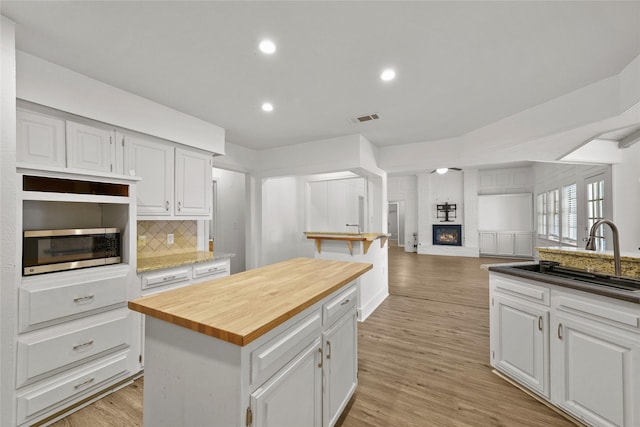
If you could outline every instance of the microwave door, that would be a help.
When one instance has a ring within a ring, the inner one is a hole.
[[[84,235],[42,236],[25,238],[24,247],[23,263],[25,275],[35,274],[100,265],[105,265],[106,250],[104,234],[86,234]]]

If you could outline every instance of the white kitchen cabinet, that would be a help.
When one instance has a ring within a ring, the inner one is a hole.
[[[640,343],[640,312],[633,313],[611,304],[598,304],[566,294],[559,293],[554,302],[555,309],[552,325],[551,355],[553,364],[552,377],[552,398],[554,403],[589,425],[613,427],[634,427],[640,424]]]
[[[490,317],[491,364],[508,376],[539,394],[547,400],[590,426],[623,427],[637,427],[640,422],[640,321],[640,304],[633,303],[590,293],[492,272],[490,276],[491,308]]]
[[[513,256],[520,257],[533,257],[533,233],[529,232],[495,231],[479,231],[479,244],[480,254],[485,255]]]
[[[17,138],[16,151],[17,161],[35,165],[43,165],[59,167],[66,167],[65,148],[65,121],[60,119],[21,109],[17,109],[16,113],[17,123]]]
[[[211,214],[212,189],[212,168],[211,155],[207,153],[179,148],[175,148],[175,215],[182,216],[196,215],[203,216],[207,216]]]
[[[318,337],[266,383],[255,390],[251,396],[251,405],[253,411],[254,424],[248,421],[246,425],[253,425],[257,427],[270,427],[299,426],[320,427],[322,423],[322,370],[318,369],[322,364],[322,354],[318,351],[321,345],[320,338]]]
[[[153,217],[199,217],[211,215],[212,187],[211,157],[209,153],[177,147],[173,144],[151,137],[130,133],[118,133],[117,141],[123,140],[126,152],[124,170],[129,174],[138,176],[143,179],[138,185],[137,200],[138,216]]]
[[[355,300],[351,309],[339,320],[324,333],[324,352],[325,358],[323,369],[325,387],[323,395],[323,427],[329,427],[335,424],[357,387],[357,319],[355,313]]]
[[[135,134],[122,134],[118,133],[117,140],[124,140],[126,150],[124,170],[127,174],[143,177],[137,186],[137,215],[142,216],[148,215],[161,216],[170,216],[173,209],[174,189],[173,178],[174,156],[174,148],[171,144],[163,142],[153,138]]]
[[[548,335],[549,308],[513,298],[504,297],[494,293],[491,302],[491,316],[492,338],[491,362],[493,366],[517,378],[533,390],[549,398],[549,388],[548,384],[549,370]]]
[[[113,129],[96,127],[70,121],[66,121],[66,130],[67,164],[68,168],[74,168],[105,172],[122,173],[122,171],[117,171],[117,165],[116,156],[115,132]]]

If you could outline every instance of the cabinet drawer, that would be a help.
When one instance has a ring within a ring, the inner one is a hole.
[[[191,280],[191,267],[177,269],[166,270],[156,273],[150,273],[142,275],[142,289],[147,289],[153,287],[177,283],[183,281]]]
[[[220,262],[203,264],[198,264],[194,265],[193,270],[193,279],[212,276],[221,277],[228,276],[229,274],[228,264],[225,260]]]
[[[550,305],[550,289],[545,287],[539,286],[529,282],[525,279],[514,280],[492,273],[490,277],[490,285],[492,291],[499,292],[503,294],[518,297],[533,302],[539,303],[548,306]]]
[[[57,405],[76,395],[80,398],[83,394],[94,393],[100,385],[108,380],[123,376],[127,373],[127,352],[125,352],[86,366],[73,373],[62,378],[51,382],[39,388],[21,395],[17,396],[17,419],[19,424],[31,417],[44,415],[44,410],[55,410]]]
[[[60,321],[69,320],[64,318],[111,306],[118,303],[125,304],[127,297],[127,288],[126,271],[111,277],[75,278],[61,285],[56,283],[37,281],[33,283],[28,283],[19,289],[19,331],[23,332],[52,324],[56,319]]]
[[[322,325],[320,312],[316,311],[294,326],[286,330],[253,351],[250,358],[251,362],[251,384],[256,385],[260,385],[281,368],[312,342],[320,336]]]
[[[640,332],[640,304],[636,311],[611,302],[597,301],[572,295],[565,294],[558,292],[557,297],[554,292],[554,307],[558,311],[568,313],[599,322],[605,322],[614,326],[626,328]]]
[[[53,374],[60,368],[76,364],[104,353],[126,347],[130,341],[128,337],[131,326],[128,312],[124,310],[116,314],[108,313],[79,321],[59,326],[43,329],[18,338],[17,345],[17,388]]]
[[[357,290],[355,286],[353,286],[323,305],[323,323],[326,327],[330,325],[341,317],[342,315],[355,307],[357,302]]]

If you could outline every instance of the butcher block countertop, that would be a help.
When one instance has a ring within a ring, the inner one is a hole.
[[[137,299],[128,303],[130,309],[243,347],[373,268],[371,264],[304,258],[296,258],[222,278]]]

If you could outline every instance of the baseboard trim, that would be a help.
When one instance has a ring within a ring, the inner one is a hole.
[[[379,293],[366,304],[365,306],[361,307],[360,312],[359,321],[364,322],[377,308],[389,295],[388,290],[386,289]]]

